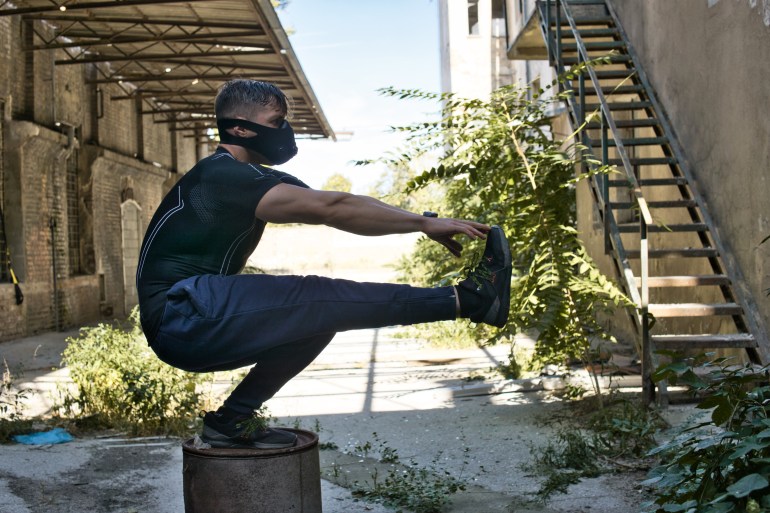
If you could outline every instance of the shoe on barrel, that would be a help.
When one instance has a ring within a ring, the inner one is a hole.
[[[267,422],[265,418],[255,415],[245,415],[226,420],[220,413],[207,411],[203,418],[203,428],[201,440],[215,448],[234,448],[279,449],[293,447],[297,440],[297,435],[288,431],[267,427]]]

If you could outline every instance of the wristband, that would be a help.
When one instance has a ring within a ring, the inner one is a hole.
[[[426,217],[438,218],[438,214],[434,212],[429,211],[425,211],[422,215]]]

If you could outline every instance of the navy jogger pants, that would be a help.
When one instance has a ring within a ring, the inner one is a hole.
[[[195,276],[178,282],[169,290],[160,329],[150,344],[160,359],[175,367],[194,372],[230,370],[250,365],[254,367],[226,400],[224,406],[241,413],[250,413],[258,408],[287,382],[309,365],[328,344],[337,332],[454,319],[456,315],[454,287],[422,288],[396,284],[364,283],[314,276],[276,276],[258,275],[209,275]]]

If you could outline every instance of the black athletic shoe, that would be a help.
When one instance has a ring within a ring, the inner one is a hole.
[[[268,428],[264,419],[253,416],[245,416],[237,417],[229,421],[224,421],[221,416],[214,412],[207,412],[204,416],[201,440],[216,448],[242,448],[277,449],[293,447],[298,437],[293,433],[278,429]]]
[[[510,248],[504,233],[499,226],[493,226],[487,237],[485,250],[478,264],[469,272],[468,277],[456,286],[459,297],[461,315],[477,323],[483,323],[498,327],[504,327],[508,318],[510,303],[510,287],[512,270]]]

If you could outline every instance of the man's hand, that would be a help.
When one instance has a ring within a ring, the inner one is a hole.
[[[449,218],[426,218],[425,228],[422,230],[428,237],[446,247],[454,256],[459,257],[463,248],[462,244],[454,240],[454,236],[463,234],[472,239],[485,239],[487,234],[491,228],[487,225],[472,221],[467,221]]]

